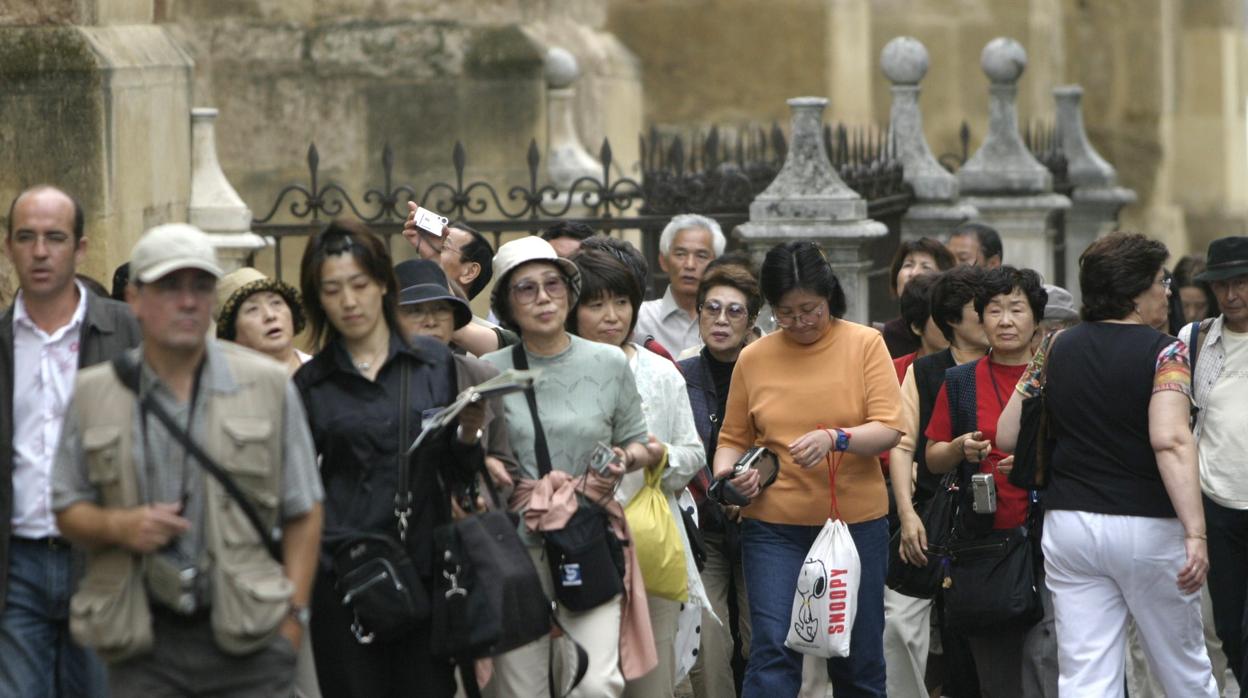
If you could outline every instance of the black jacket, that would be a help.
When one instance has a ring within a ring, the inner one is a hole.
[[[357,532],[397,533],[393,498],[398,487],[400,436],[398,419],[402,365],[409,366],[409,443],[420,433],[422,414],[448,405],[456,396],[456,374],[450,349],[435,340],[417,336],[409,346],[392,333],[389,353],[374,382],[358,374],[340,341],[333,341],[297,372],[294,379],[307,411],[325,491],[325,511],[322,564],[328,566],[334,547]],[[408,524],[407,547],[420,574],[430,576],[433,560],[432,532],[435,526],[449,520],[449,490],[469,484],[482,465],[483,452],[479,443],[471,447],[458,443],[453,425],[424,444],[410,464],[413,515]]]
[[[4,400],[0,408],[0,610],[2,610],[7,596],[7,570],[13,508],[13,433],[14,347],[14,306],[10,306],[0,320],[0,399]],[[138,345],[141,339],[140,330],[127,305],[113,300],[95,296],[88,293],[86,311],[80,334],[79,369],[109,360],[123,351]]]

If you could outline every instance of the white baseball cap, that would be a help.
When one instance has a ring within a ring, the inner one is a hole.
[[[175,271],[183,269],[196,269],[204,271],[219,279],[223,274],[215,256],[215,249],[206,234],[196,227],[185,223],[171,223],[157,226],[148,230],[138,241],[131,252],[130,261],[130,278],[143,283],[151,283]]]

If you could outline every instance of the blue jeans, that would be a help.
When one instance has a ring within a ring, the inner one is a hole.
[[[0,617],[0,695],[26,698],[81,697],[107,696],[107,681],[104,665],[94,653],[77,645],[71,638],[68,625],[68,607],[72,589],[71,552],[62,544],[53,546],[46,540],[34,541],[10,537],[8,589],[4,610]]]
[[[789,629],[793,599],[801,566],[822,527],[776,524],[746,519],[741,528],[744,572],[749,599],[752,634],[751,646],[741,698],[791,698],[797,695],[801,684],[802,656],[783,645]],[[886,518],[848,525],[861,562],[861,579],[857,597],[858,607],[852,631],[849,657],[828,659],[828,671],[836,698],[885,698],[886,678],[883,645],[884,618],[883,593],[887,569],[889,532]]]

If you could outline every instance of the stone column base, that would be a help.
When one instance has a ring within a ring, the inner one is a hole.
[[[1071,203],[1069,198],[1056,194],[1040,194],[1029,196],[966,196],[961,201],[975,207],[979,212],[978,220],[995,228],[1001,235],[1003,246],[1003,262],[1021,268],[1031,268],[1040,273],[1047,283],[1054,278],[1054,228],[1051,218],[1054,213],[1069,208]]]
[[[944,242],[953,230],[960,224],[978,216],[978,212],[976,208],[963,202],[917,202],[908,209],[901,222],[901,240],[915,240],[926,237]]]

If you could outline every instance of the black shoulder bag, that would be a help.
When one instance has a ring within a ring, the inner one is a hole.
[[[238,506],[257,533],[261,542],[275,561],[282,562],[282,550],[275,532],[266,528],[254,506],[239,487],[220,465],[206,453],[157,401],[153,399],[151,393],[144,394],[140,389],[141,368],[139,359],[133,352],[127,351],[116,355],[111,362],[115,373],[122,385],[139,397],[141,411],[153,413],[170,434],[194,460],[198,462],[223,488]]]
[[[546,555],[558,601],[571,611],[587,611],[608,602],[623,591],[624,558],[622,544],[610,526],[609,515],[603,507],[578,494],[578,505],[575,513],[561,530],[543,532]],[[535,450],[539,472],[543,477],[551,472],[552,465],[543,428],[538,413],[535,392],[531,387],[525,393],[534,426]],[[527,358],[521,343],[512,348],[513,364],[521,370],[528,370]]]
[[[401,365],[398,448],[396,458],[399,470],[399,479],[395,497],[395,508],[397,537],[385,533],[359,532],[337,544],[333,552],[332,564],[337,590],[343,595],[343,604],[351,608],[354,617],[350,630],[360,644],[384,643],[404,638],[419,624],[430,617],[430,599],[404,545],[406,541],[406,519],[410,512],[410,461],[406,454],[409,440],[409,411],[410,373],[409,364],[405,361]]]
[[[886,579],[887,586],[897,592],[909,596],[926,599],[933,598],[939,591],[947,572],[951,556],[949,547],[958,495],[958,474],[956,470],[944,475],[936,492],[922,505],[923,509],[919,516],[927,536],[926,565],[918,566],[903,561],[900,556],[901,534],[900,530],[893,534],[890,541],[888,572]]]
[[[537,640],[550,632],[553,606],[542,587],[540,577],[526,547],[517,532],[519,517],[508,512],[482,459],[475,475],[489,494],[493,508],[476,514],[471,507],[476,497],[469,497],[465,510],[471,515],[454,522],[445,497],[441,499],[444,524],[434,530],[434,540],[436,552],[431,645],[434,654],[455,660],[463,668],[471,668],[471,660],[503,653]],[[476,677],[469,672],[464,677],[464,688],[475,687]],[[451,385],[456,385],[455,364],[450,362]],[[469,697],[477,695],[469,689]]]

